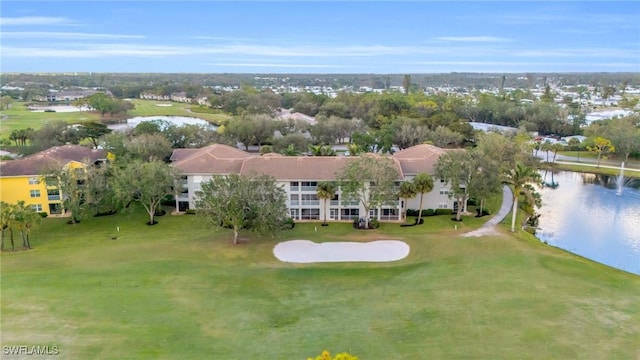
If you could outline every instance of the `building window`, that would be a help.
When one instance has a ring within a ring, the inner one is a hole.
[[[440,190],[440,195],[448,195],[449,193],[449,191],[447,190]]]
[[[290,217],[293,219],[298,219],[298,209],[290,209]]]
[[[31,209],[37,212],[42,212],[42,205],[40,204],[32,204],[31,207]]]
[[[49,189],[48,191],[47,189],[48,200],[52,201],[56,201],[61,199],[60,197],[60,193],[58,189]]]
[[[445,179],[443,178],[441,178],[440,181],[441,183],[445,183]]]
[[[440,203],[439,206],[439,208],[444,209],[448,208],[448,207],[447,203]]]
[[[303,205],[319,205],[320,203],[317,197],[317,194],[302,194],[301,199],[302,202],[300,203]]]
[[[36,198],[40,197],[40,190],[30,190],[30,197],[32,198]]]
[[[290,190],[293,191],[299,191],[299,182],[290,182]]]
[[[341,209],[341,219],[346,220],[348,220],[357,219],[359,215],[359,209]]]
[[[57,178],[55,177],[46,177],[45,181],[47,186],[50,187],[57,186],[58,184]]]
[[[31,185],[35,185],[39,184],[39,179],[36,177],[29,177],[28,182]]]
[[[320,210],[318,209],[301,209],[301,219],[304,220],[318,220],[320,217]]]
[[[297,194],[291,194],[290,197],[290,202],[291,206],[299,205],[300,204],[299,199],[299,195]]]
[[[301,190],[304,191],[317,191],[317,182],[301,182]]]

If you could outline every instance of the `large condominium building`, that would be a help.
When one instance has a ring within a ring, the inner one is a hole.
[[[317,196],[317,186],[319,182],[336,180],[336,175],[349,161],[353,161],[356,157],[344,157],[283,156],[278,154],[253,155],[229,146],[216,144],[198,149],[175,149],[171,158],[173,166],[183,175],[183,192],[176,197],[176,205],[179,211],[195,208],[196,193],[200,188],[200,184],[216,176],[235,174],[243,175],[264,174],[274,177],[287,194],[287,205],[292,218],[298,220],[315,220],[324,219],[324,206]],[[397,182],[412,180],[418,173],[426,173],[434,176],[434,167],[438,159],[447,150],[424,144],[402,150],[391,156],[397,175]],[[351,220],[366,216],[363,206],[357,202],[345,201],[339,188],[334,198],[329,201],[327,208],[327,220]],[[449,185],[442,180],[434,177],[434,189],[425,195],[423,208],[454,208],[454,202],[449,196]],[[370,210],[369,217],[381,220],[401,220],[402,200],[398,198],[396,202]],[[408,200],[407,208],[418,209],[418,197]]]
[[[101,150],[94,150],[78,145],[65,145],[53,147],[38,153],[19,159],[0,162],[0,200],[12,204],[21,200],[38,212],[45,212],[50,215],[63,214],[65,210],[63,203],[64,194],[61,194],[55,179],[50,179],[46,176],[50,171],[64,169],[77,169],[82,172],[86,167],[106,160],[106,153]]]

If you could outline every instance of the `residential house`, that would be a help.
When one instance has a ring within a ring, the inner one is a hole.
[[[336,180],[336,174],[357,157],[327,157],[297,156],[290,157],[277,154],[255,155],[222,144],[215,144],[199,149],[175,149],[171,157],[173,167],[183,174],[183,192],[176,197],[176,205],[179,211],[183,211],[194,208],[196,203],[196,192],[200,189],[200,185],[215,176],[222,176],[232,174],[246,175],[257,174],[265,174],[273,177],[286,192],[288,209],[291,217],[297,220],[318,220],[324,218],[324,204],[317,196],[317,186],[319,182]],[[435,162],[446,151],[431,145],[423,144],[401,151],[390,157],[393,161],[397,174],[397,182],[411,180],[416,174],[423,172],[434,175]],[[356,201],[346,201],[338,188],[335,197],[328,202],[327,210],[327,220],[353,220],[364,216],[365,208]],[[438,178],[434,182],[434,190],[425,195],[423,208],[454,208],[454,201],[448,197],[448,185]],[[369,217],[381,220],[400,220],[403,203],[399,198],[396,202],[370,210]],[[419,208],[419,196],[408,201],[409,208]]]
[[[55,214],[63,214],[65,210],[62,201],[65,195],[60,193],[56,182],[46,177],[47,171],[58,169],[83,169],[90,165],[106,161],[105,151],[92,149],[77,145],[65,145],[54,147],[20,159],[0,162],[0,200],[9,203],[16,203],[21,200],[38,212],[44,212],[50,215]]]
[[[75,101],[79,99],[91,96],[99,92],[95,90],[82,90],[78,91],[63,91],[51,92],[46,95],[40,95],[34,98],[36,101],[57,102],[62,102],[60,101],[68,102]]]

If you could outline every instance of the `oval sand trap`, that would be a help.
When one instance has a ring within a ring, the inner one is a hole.
[[[400,260],[408,256],[410,248],[406,243],[396,240],[382,240],[364,243],[356,242],[333,242],[317,243],[307,240],[292,240],[279,243],[275,246],[273,251],[276,258],[283,262],[300,263],[329,262],[387,262]]]

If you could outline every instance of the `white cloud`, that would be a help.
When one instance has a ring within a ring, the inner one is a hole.
[[[507,42],[511,41],[510,39],[490,36],[447,36],[445,37],[436,37],[437,40],[457,42],[483,42],[481,43],[488,42]]]
[[[345,66],[341,65],[319,64],[295,64],[273,63],[208,63],[204,65],[217,66],[240,67],[260,67],[283,68],[344,68]]]
[[[27,16],[23,17],[6,17],[0,18],[0,26],[16,26],[39,25],[71,25],[75,23],[72,20],[62,17],[31,16]]]
[[[605,48],[578,48],[576,49],[555,49],[533,50],[528,50],[514,51],[512,55],[522,57],[568,57],[591,58],[597,57],[608,58],[631,58],[636,59],[640,58],[640,51],[627,49]]]
[[[33,38],[46,40],[47,39],[81,40],[92,39],[141,39],[146,37],[142,35],[109,34],[86,33],[72,32],[1,32],[0,37],[4,39],[29,39]]]

